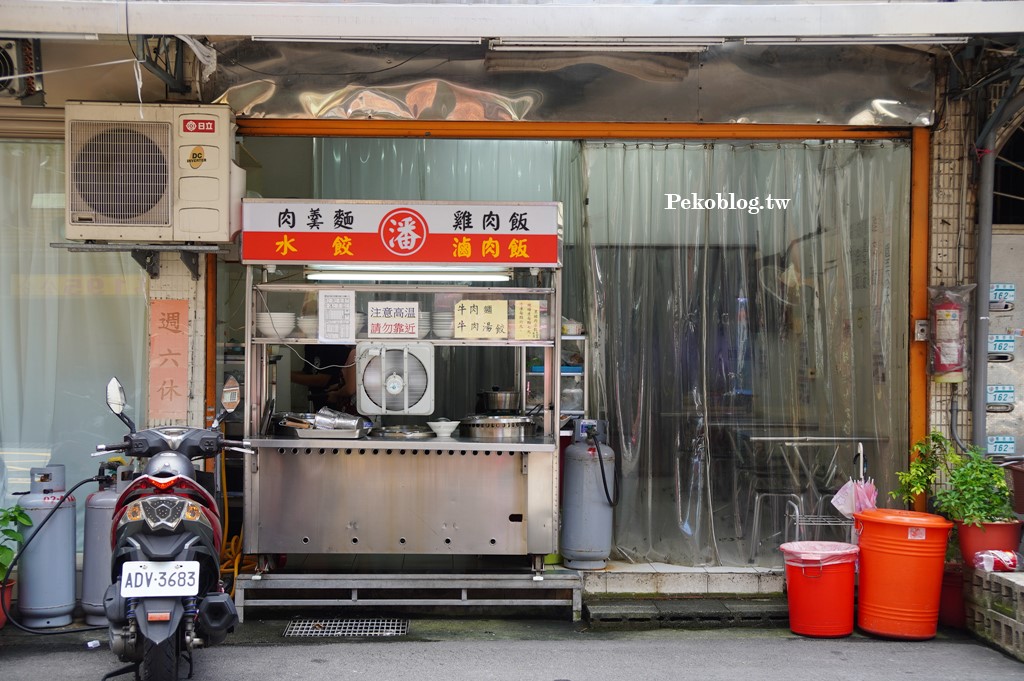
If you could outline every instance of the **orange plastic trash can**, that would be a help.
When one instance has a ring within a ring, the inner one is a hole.
[[[840,637],[852,634],[854,626],[854,586],[858,547],[849,543],[817,541],[784,542],[780,547],[785,558],[790,630],[794,633],[812,637]]]
[[[952,523],[938,515],[902,510],[874,509],[854,514],[855,530],[859,536],[860,558],[860,575],[856,625],[865,632],[884,637],[912,640],[933,639],[937,630],[946,546]]]

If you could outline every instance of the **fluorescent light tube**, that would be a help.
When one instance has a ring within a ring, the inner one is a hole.
[[[401,281],[447,282],[451,283],[470,282],[506,282],[510,280],[510,274],[498,272],[446,272],[442,271],[424,272],[402,271],[389,272],[383,271],[317,271],[305,273],[306,279],[313,281],[361,281],[368,282]]]

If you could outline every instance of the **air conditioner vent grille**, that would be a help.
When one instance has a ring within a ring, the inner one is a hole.
[[[17,72],[16,64],[12,55],[8,49],[0,49],[0,92],[15,94],[15,89],[13,85],[13,79]],[[9,43],[2,47],[8,47]]]
[[[171,224],[170,175],[171,125],[163,123],[93,121],[74,121],[70,123],[71,166],[68,171],[71,175],[70,215],[95,224],[128,224],[144,226],[163,226]]]

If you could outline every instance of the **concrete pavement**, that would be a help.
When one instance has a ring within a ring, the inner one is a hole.
[[[811,639],[794,635],[785,628],[690,630],[660,628],[643,630],[595,629],[565,620],[410,618],[408,635],[388,639],[284,638],[285,620],[250,619],[221,646],[195,653],[195,681],[243,679],[290,681],[409,679],[432,681],[538,680],[543,681],[675,681],[691,678],[707,681],[750,679],[798,681],[867,681],[898,678],[967,681],[1000,681],[1024,676],[1024,665],[964,633],[942,630],[934,640],[919,642],[886,641],[857,634],[841,639]],[[108,648],[102,631],[45,637],[27,635],[8,626],[0,632],[0,678],[4,681],[96,681],[119,664]],[[102,641],[98,649],[88,649],[88,640]]]

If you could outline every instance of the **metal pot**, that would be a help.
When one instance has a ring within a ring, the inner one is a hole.
[[[460,430],[462,437],[469,439],[497,441],[520,441],[535,434],[536,427],[532,419],[527,416],[511,416],[478,415],[467,417],[460,422]]]
[[[491,390],[478,392],[478,410],[484,412],[514,412],[520,410],[520,392],[517,390],[503,390],[496,386]]]

